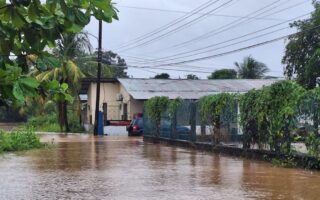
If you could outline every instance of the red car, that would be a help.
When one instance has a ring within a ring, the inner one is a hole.
[[[143,134],[143,117],[142,113],[137,113],[139,114],[135,114],[133,119],[130,124],[130,125],[127,126],[128,136],[135,136],[133,135],[139,136]]]

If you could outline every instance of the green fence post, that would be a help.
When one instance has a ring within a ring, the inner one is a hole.
[[[171,124],[171,129],[170,138],[173,139],[177,139],[177,133],[176,129],[177,125],[177,111],[174,111],[173,115],[171,121],[172,119]]]
[[[190,141],[195,142],[196,142],[196,106],[195,102],[191,102],[190,107],[190,124],[191,128],[190,131]]]

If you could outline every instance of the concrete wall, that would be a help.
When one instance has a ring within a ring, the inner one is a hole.
[[[143,113],[144,101],[140,101],[134,100],[131,96],[120,83],[116,82],[114,83],[101,83],[100,90],[100,106],[99,110],[103,112],[103,103],[107,103],[108,107],[107,108],[107,120],[121,120],[125,118],[130,121],[135,113]],[[97,83],[91,83],[88,90],[88,99],[87,116],[87,120],[89,124],[93,124],[95,119],[95,113],[96,93],[96,89]],[[117,96],[122,93],[122,101],[117,100]],[[125,114],[124,109],[127,104],[127,112],[126,117],[122,116]]]
[[[109,120],[118,120],[120,117],[120,112],[119,114],[120,106],[121,102],[117,101],[116,97],[119,92],[120,84],[118,83],[101,83],[100,88],[100,103],[99,110],[103,112],[103,103],[107,103],[108,107],[107,118]],[[91,83],[88,90],[88,122],[92,124],[94,123],[95,117],[96,92],[97,83]],[[92,120],[89,119],[91,118]]]
[[[128,106],[128,116],[127,116],[129,120],[132,120],[134,114],[139,113],[143,113],[144,101],[138,101],[132,98],[131,96],[121,84],[120,87],[120,92],[123,96],[123,103],[126,103]]]

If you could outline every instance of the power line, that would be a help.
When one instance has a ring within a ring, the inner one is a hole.
[[[135,68],[142,71],[144,71],[149,72],[154,74],[158,74],[159,73],[151,70],[149,70],[142,68]]]
[[[153,61],[150,59],[148,59],[135,56],[125,55],[128,57],[132,57],[134,61],[133,62],[133,63],[142,64],[140,63],[145,63],[149,61]],[[195,68],[212,70],[212,68],[208,67],[199,67],[194,65],[186,64],[182,65],[184,66],[173,66],[176,67],[184,67]]]
[[[208,16],[222,17],[231,18],[251,19],[256,20],[276,21],[284,21],[284,19],[272,18],[268,18],[256,17],[258,18],[253,17],[239,16],[235,15],[217,14],[209,14]],[[121,6],[121,5],[117,7],[119,7],[133,9],[141,10],[154,11],[164,12],[171,13],[176,13],[185,14],[189,13],[187,11],[175,10],[162,9],[152,8],[143,7],[131,6]],[[205,13],[199,13],[198,14],[202,15]]]
[[[161,64],[152,66],[153,67],[171,66],[184,64],[186,63],[190,63],[204,60],[208,60],[213,58],[220,57],[231,54],[239,52],[253,48],[266,45],[271,43],[276,42],[280,40],[285,39],[289,37],[297,35],[301,33],[313,30],[319,27],[320,27],[320,25],[314,27],[313,28],[287,35],[283,36],[270,40],[259,43],[252,45],[229,51],[213,55],[202,57],[194,59],[191,59],[183,61],[172,63]],[[142,66],[147,68],[149,66]]]
[[[128,67],[134,68],[139,70],[146,71],[157,74],[158,73],[153,71],[147,70],[146,69],[146,68],[151,69],[161,70],[176,71],[190,73],[197,73],[210,74],[218,69],[213,69],[213,71],[206,71],[190,70],[174,69],[170,68],[154,67],[142,67],[129,65]],[[278,71],[271,70],[271,71],[268,72],[281,72],[283,71]]]
[[[137,42],[144,40],[144,39],[152,36],[155,34],[159,33],[168,29],[172,26],[177,24],[189,18],[206,8],[216,2],[211,2],[214,0],[210,0],[202,4],[198,7],[194,9],[187,14],[172,21],[167,24],[156,29],[152,31],[142,35],[124,44],[117,48],[118,49],[126,47],[131,45]]]
[[[182,66],[176,65],[178,66],[171,66],[177,68],[192,69],[197,68],[195,69],[204,70],[211,70],[214,68],[210,67],[212,68],[208,67],[199,67],[197,66],[184,64],[183,66],[181,65]],[[134,64],[139,64],[141,63],[130,62],[129,67],[130,65],[131,64],[136,65]],[[222,67],[224,66],[219,66]]]
[[[232,2],[234,0],[230,0],[216,8],[213,9],[198,17],[190,21],[175,28],[166,33],[160,35],[156,37],[139,44],[138,44],[134,46],[123,49],[120,51],[126,51],[135,48],[148,45],[149,44],[155,42],[153,41],[158,41],[158,40],[173,34],[181,30],[191,26],[192,24],[196,23],[206,17],[210,14],[219,9]],[[214,2],[217,2],[221,0],[218,0]]]
[[[187,46],[192,43],[194,42],[198,42],[202,40],[210,38],[224,32],[232,29],[246,22],[250,22],[250,20],[248,19],[243,21],[243,19],[240,19],[236,20],[232,21],[234,22],[228,23],[228,24],[212,30],[200,36],[194,38],[185,42],[169,47],[170,48],[179,48]],[[281,1],[282,0],[280,0],[267,5],[268,6],[266,6],[247,15],[245,16],[250,16],[254,14],[257,14],[253,16],[255,17],[260,16],[278,7],[278,6],[271,7],[271,8],[264,11],[263,10],[271,6],[272,6]],[[300,5],[311,0],[307,0],[307,1],[300,2],[294,5],[290,6],[278,11],[274,12],[273,13],[268,15],[268,16],[276,14],[292,8]],[[287,3],[290,1],[286,1],[282,3],[282,5]],[[262,13],[258,13],[261,11],[263,11]]]
[[[228,47],[245,42],[258,38],[275,33],[276,32],[290,28],[291,27],[286,27],[282,28],[266,33],[244,40],[214,49],[211,49],[210,48],[233,41],[261,32],[265,31],[290,22],[297,19],[310,15],[312,13],[308,13],[291,19],[284,22],[273,25],[250,33],[246,34],[227,40],[217,43],[209,45],[206,46],[201,48],[176,54],[169,56],[153,60],[148,61],[151,62],[157,62],[173,60],[184,58],[190,56],[200,55],[201,54],[206,53]],[[196,53],[198,51],[202,52]],[[188,55],[188,54],[192,54],[193,55]],[[209,49],[210,50],[207,50],[205,49]],[[205,50],[207,51],[201,51]],[[181,56],[184,55],[186,56]]]
[[[190,26],[194,23],[199,21],[203,18],[204,18],[209,14],[219,9],[232,2],[234,0],[230,0],[225,3],[224,3],[218,7],[209,11],[203,15],[200,16],[186,23],[181,25],[176,28],[173,29],[166,33],[160,35],[156,37],[151,39],[144,42],[131,47],[126,48],[119,51],[126,51],[135,48],[147,45],[153,42],[168,36]],[[218,0],[214,2],[217,2],[221,0]]]
[[[212,71],[206,71],[190,70],[183,70],[177,69],[167,68],[155,67],[149,66],[151,67],[145,67],[133,66],[129,65],[128,67],[140,69],[144,69],[145,68],[150,69],[148,68],[152,69],[165,70],[174,71],[187,72],[198,73],[202,73],[206,74],[208,73],[212,73]]]

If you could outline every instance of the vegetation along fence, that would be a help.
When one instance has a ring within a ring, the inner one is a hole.
[[[196,101],[178,99],[170,100],[166,97],[155,97],[147,101],[145,105],[144,124],[144,135],[163,138],[167,138],[175,140],[187,140],[192,142],[205,143],[216,145],[226,145],[246,149],[255,149],[269,151],[277,154],[294,155],[306,155],[318,158],[320,157],[319,145],[320,145],[319,127],[320,115],[320,87],[312,90],[307,90],[292,81],[279,81],[270,86],[257,90],[252,90],[243,94],[221,93],[204,97]]]

